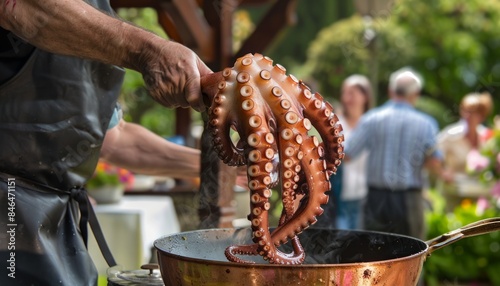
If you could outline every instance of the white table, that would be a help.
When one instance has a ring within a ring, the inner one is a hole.
[[[180,228],[172,199],[167,196],[124,196],[120,202],[116,204],[104,205],[95,205],[94,209],[108,244],[118,264],[122,265],[124,270],[136,270],[143,264],[148,263],[151,257],[151,249],[155,240],[165,235],[180,232]],[[89,233],[89,252],[100,274],[105,275],[108,267],[100,252],[92,233]]]

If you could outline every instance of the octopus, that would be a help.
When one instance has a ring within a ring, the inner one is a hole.
[[[211,75],[202,79],[203,92],[211,98],[207,127],[213,138],[213,146],[219,157],[226,164],[232,166],[246,166],[250,196],[250,213],[247,217],[251,223],[253,243],[248,245],[231,245],[224,251],[228,261],[240,263],[255,263],[240,257],[244,255],[259,255],[271,264],[301,264],[306,257],[297,235],[317,221],[316,217],[323,213],[321,206],[328,202],[328,193],[331,187],[329,178],[336,170],[344,156],[342,143],[344,139],[341,126],[332,106],[318,93],[313,93],[307,85],[292,75],[287,75],[284,67],[279,64],[273,65],[273,60],[260,54],[248,54],[238,59],[233,67]],[[272,189],[279,186],[283,208],[278,227],[271,231],[268,219]],[[280,250],[279,246],[291,242],[293,251],[287,254]],[[314,127],[322,140],[308,133]],[[235,131],[239,136],[239,141],[235,143],[231,135]]]

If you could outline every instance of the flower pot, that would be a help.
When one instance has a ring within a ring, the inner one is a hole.
[[[124,190],[124,186],[122,185],[106,185],[104,186],[103,186],[91,189],[88,189],[88,194],[99,204],[109,204],[118,203],[121,199],[123,196]]]

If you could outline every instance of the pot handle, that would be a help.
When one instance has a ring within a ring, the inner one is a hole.
[[[426,241],[426,243],[429,247],[427,251],[427,255],[429,255],[436,250],[455,242],[464,238],[485,234],[493,232],[500,230],[500,217],[496,217],[478,221],[467,225],[439,236],[433,239]]]

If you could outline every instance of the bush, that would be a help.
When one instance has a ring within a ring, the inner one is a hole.
[[[445,247],[433,253],[426,261],[424,265],[424,272],[427,285],[434,286],[446,281],[451,282],[457,281],[466,282],[485,282],[494,285],[500,285],[500,235],[499,231],[490,234],[486,234],[462,240]],[[444,198],[435,192],[431,192],[434,210],[426,213],[426,218],[428,230],[427,235],[429,240],[430,239],[473,222],[483,219],[500,216],[500,211],[497,206],[493,205],[486,209],[482,209],[474,202],[467,199],[451,213],[444,213]]]
[[[406,65],[415,53],[413,43],[405,38],[405,31],[386,19],[381,19],[374,21],[370,24],[357,14],[347,19],[337,22],[323,29],[311,44],[308,53],[307,67],[311,77],[318,81],[323,96],[330,98],[338,94],[343,80],[348,76],[355,73],[368,75],[373,61],[372,55],[376,57],[379,78],[380,94],[385,94],[390,73]],[[369,41],[370,37],[378,37],[375,54],[370,53]]]
[[[424,93],[448,106],[455,116],[458,112],[458,103],[464,95],[470,92],[487,90],[492,93],[496,104],[496,110],[500,110],[500,65],[497,61],[500,57],[500,39],[497,35],[500,28],[500,1],[492,0],[396,0],[391,10],[382,17],[374,18],[372,27],[378,36],[375,57],[379,68],[378,79],[375,85],[382,96],[386,92],[388,76],[393,71],[403,66],[411,66],[421,73],[425,81]],[[307,61],[308,73],[317,80],[325,94],[337,93],[341,81],[347,76],[354,73],[371,74],[369,70],[375,60],[370,58],[370,48],[366,40],[368,27],[360,16],[355,15],[348,19],[337,22],[325,28],[311,44]]]

